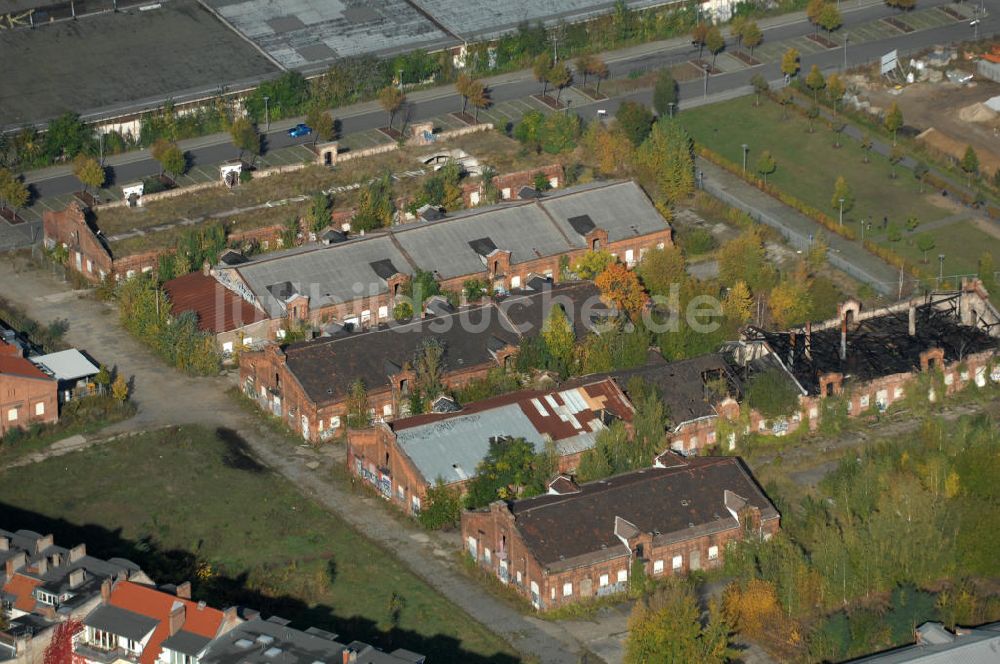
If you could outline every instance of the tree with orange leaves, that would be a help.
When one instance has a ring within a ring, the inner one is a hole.
[[[85,661],[73,653],[73,636],[83,629],[82,623],[76,620],[71,619],[60,623],[55,627],[51,641],[44,651],[43,658],[43,664],[76,664]]]
[[[624,311],[634,318],[641,312],[647,301],[647,297],[635,273],[629,270],[622,263],[612,263],[593,281],[604,297],[614,303],[619,309]]]

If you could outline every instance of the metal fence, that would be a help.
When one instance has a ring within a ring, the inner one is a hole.
[[[797,250],[808,251],[815,237],[805,235],[789,227],[770,213],[740,199],[724,190],[721,186],[709,179],[701,178],[701,185],[704,190],[732,207],[742,210],[751,216],[755,221],[765,224],[779,232],[789,245]],[[869,284],[878,292],[883,295],[890,295],[895,291],[891,286],[863,268],[854,264],[832,249],[828,253],[828,259],[831,265],[860,281]]]

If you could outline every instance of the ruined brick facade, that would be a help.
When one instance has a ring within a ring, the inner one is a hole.
[[[43,216],[44,242],[49,249],[62,245],[68,252],[67,267],[93,282],[99,282],[109,276],[116,279],[156,269],[160,256],[170,252],[162,248],[118,256],[114,255],[108,242],[88,221],[89,210],[76,200],[62,211],[44,211]]]

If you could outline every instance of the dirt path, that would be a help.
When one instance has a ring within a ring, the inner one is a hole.
[[[332,478],[335,464],[342,462],[342,452],[331,446],[322,454],[307,446],[295,446],[266,430],[255,418],[248,417],[225,392],[233,385],[227,378],[190,378],[168,367],[118,326],[116,312],[108,305],[91,299],[87,293],[69,291],[45,273],[33,270],[19,271],[12,260],[0,261],[0,283],[5,297],[25,308],[31,317],[45,324],[59,318],[71,321],[66,340],[106,365],[115,365],[132,383],[137,416],[101,431],[103,438],[164,427],[188,424],[231,429],[244,438],[259,459],[346,522],[393,553],[416,574],[489,629],[502,637],[520,652],[546,663],[576,663],[585,648],[563,626],[524,615],[494,598],[454,568],[455,537],[427,533],[387,515],[378,499],[355,493]],[[74,440],[65,453],[94,443]]]

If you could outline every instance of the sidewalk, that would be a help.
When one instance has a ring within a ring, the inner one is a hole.
[[[731,205],[745,211],[755,220],[777,229],[795,250],[806,251],[817,236],[823,235],[829,247],[828,260],[832,266],[869,285],[882,295],[896,297],[899,275],[898,270],[865,250],[858,241],[851,241],[829,231],[817,222],[793,209],[736,176],[700,157],[696,161],[696,166],[703,174],[703,188],[711,194]]]

